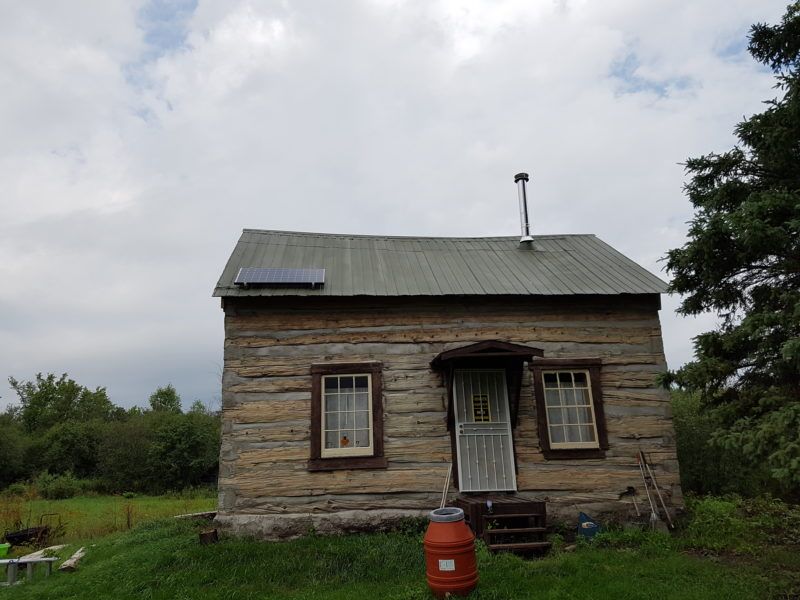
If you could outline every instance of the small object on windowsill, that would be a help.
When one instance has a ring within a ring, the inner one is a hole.
[[[340,447],[348,447],[350,443],[350,441],[347,435],[343,435],[340,441]]]

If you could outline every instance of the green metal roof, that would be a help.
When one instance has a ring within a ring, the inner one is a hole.
[[[657,294],[666,292],[667,284],[593,235],[557,235],[535,236],[533,246],[519,243],[519,237],[458,238],[392,237],[290,232],[246,229],[242,234],[212,295],[219,297],[251,296],[400,296],[489,295]],[[297,287],[241,287],[233,283],[241,267],[305,268],[326,268],[325,285],[316,289]]]

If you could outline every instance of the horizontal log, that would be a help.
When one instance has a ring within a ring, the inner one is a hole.
[[[233,443],[273,443],[297,441],[308,441],[310,436],[310,429],[308,418],[303,420],[274,423],[257,423],[235,424],[232,430],[224,436]]]
[[[652,337],[661,334],[652,328],[586,327],[522,327],[517,322],[503,327],[465,327],[446,329],[394,329],[360,332],[319,332],[309,333],[302,331],[261,332],[257,335],[245,337],[236,337],[226,336],[226,346],[232,346],[262,348],[289,344],[294,345],[308,345],[342,343],[394,343],[474,342],[490,339],[498,339],[511,342],[524,343],[532,339],[553,342],[610,343],[631,343],[646,344],[652,342]]]
[[[448,462],[452,460],[451,446],[449,436],[427,438],[388,438],[385,443],[384,452],[390,463],[431,463]]]
[[[437,492],[419,493],[372,494],[326,494],[308,497],[302,496],[280,496],[264,498],[237,497],[235,505],[236,510],[250,514],[285,514],[303,512],[333,512],[345,510],[369,510],[385,508],[416,509],[431,509],[439,506],[441,490]]]
[[[326,343],[297,345],[292,343],[277,344],[265,347],[239,346],[226,344],[224,348],[224,358],[226,362],[238,360],[254,360],[260,357],[306,357],[314,362],[329,360],[344,360],[356,355],[374,356],[397,355],[428,355],[432,357],[444,351],[463,346],[471,342],[467,340],[451,343],[409,343]],[[638,343],[633,343],[629,340],[624,343],[588,343],[561,341],[551,342],[541,340],[527,339],[518,343],[530,345],[542,349],[549,358],[621,356],[629,354],[636,355],[651,353],[663,353],[663,348],[656,350],[652,338]],[[497,339],[489,337],[485,339]]]
[[[606,419],[606,427],[609,437],[614,437],[630,439],[671,436],[673,435],[672,421],[668,419],[650,416],[631,416],[619,418],[614,417]]]
[[[225,361],[225,370],[240,378],[296,376],[310,374],[310,359],[305,356],[272,356],[257,356],[235,359],[231,358]],[[399,354],[374,355],[356,354],[347,357],[347,361],[362,362],[376,360],[383,363],[386,371],[413,370],[417,369],[429,370],[431,361],[437,353],[414,353],[409,355]],[[625,354],[601,357],[604,371],[619,369],[647,369],[657,373],[667,368],[663,356],[652,354]],[[321,356],[317,362],[331,362],[342,357],[338,356]]]
[[[312,384],[311,375],[306,376],[284,377],[264,377],[250,380],[244,383],[235,383],[225,385],[225,390],[234,393],[262,393],[285,392],[307,392],[310,396]]]
[[[388,392],[384,394],[384,407],[386,413],[408,413],[431,412],[442,412],[446,410],[446,394],[443,388],[438,392],[435,391],[418,393],[414,392],[396,392],[392,393]]]
[[[438,437],[448,435],[446,427],[446,413],[442,412],[429,412],[431,413],[408,414],[400,414],[388,413],[385,415],[384,430],[387,436],[403,438],[414,437]]]
[[[225,411],[225,418],[236,424],[263,423],[280,423],[290,421],[309,421],[310,415],[310,399],[306,400],[265,400],[240,404]]]
[[[610,322],[630,324],[629,326],[653,326],[659,323],[657,313],[633,312],[629,310],[605,311],[600,314],[584,311],[538,311],[533,307],[520,310],[502,310],[471,307],[467,310],[443,309],[432,311],[416,310],[412,308],[399,311],[360,311],[354,312],[338,311],[327,314],[321,311],[288,311],[230,316],[225,319],[226,330],[233,332],[264,331],[295,329],[300,330],[353,329],[388,326],[434,327],[444,325],[461,326],[479,323],[530,322],[544,326],[567,326],[577,323],[585,325],[603,325]]]
[[[657,379],[660,374],[653,372],[612,371],[602,369],[600,380],[603,388],[653,388],[657,386]]]
[[[428,468],[393,469],[311,472],[304,470],[290,471],[263,469],[254,469],[246,473],[239,474],[233,479],[220,478],[220,488],[233,488],[238,496],[261,497],[277,494],[284,496],[315,496],[324,494],[351,493],[381,494],[399,492],[431,492],[441,488],[446,472],[446,466],[442,472],[436,472]]]

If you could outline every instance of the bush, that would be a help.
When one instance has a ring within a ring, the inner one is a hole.
[[[720,421],[712,410],[702,406],[698,396],[675,389],[672,394],[673,423],[675,431],[682,489],[686,492],[692,492],[698,494],[736,494],[749,497],[761,494],[766,490],[781,496],[784,490],[776,488],[776,483],[763,467],[750,465],[748,458],[741,449],[723,448],[713,443],[712,439],[714,434],[720,427]]]
[[[684,543],[687,547],[715,552],[730,552],[748,554],[759,553],[760,549],[769,544],[791,545],[800,543],[800,507],[788,505],[781,501],[767,496],[751,499],[744,499],[737,496],[715,497],[698,497],[688,496],[687,501],[687,509],[690,517],[686,524],[683,536]]]
[[[9,496],[16,496],[20,497],[28,494],[28,486],[21,482],[17,482],[10,485],[3,491],[4,495]]]
[[[34,484],[40,496],[46,499],[53,500],[71,498],[77,495],[83,491],[81,482],[77,479],[69,472],[59,475],[53,475],[45,471],[40,474],[36,479]]]

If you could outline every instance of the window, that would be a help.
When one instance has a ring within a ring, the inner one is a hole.
[[[590,378],[588,371],[542,371],[545,401],[545,414],[548,426],[550,448],[598,448],[599,446],[589,382]]]
[[[323,443],[321,457],[340,456],[370,456],[373,450],[373,434],[371,414],[372,404],[370,394],[370,374],[327,375],[322,377],[323,396],[322,419]]]
[[[600,382],[600,362],[594,359],[537,359],[532,366],[540,443],[544,456],[549,459],[568,458],[602,458],[607,445]]]
[[[307,467],[312,471],[325,470],[371,468],[386,468],[387,462],[383,455],[383,422],[381,376],[381,364],[374,362],[361,363],[336,363],[312,365],[311,449],[311,456]]]

